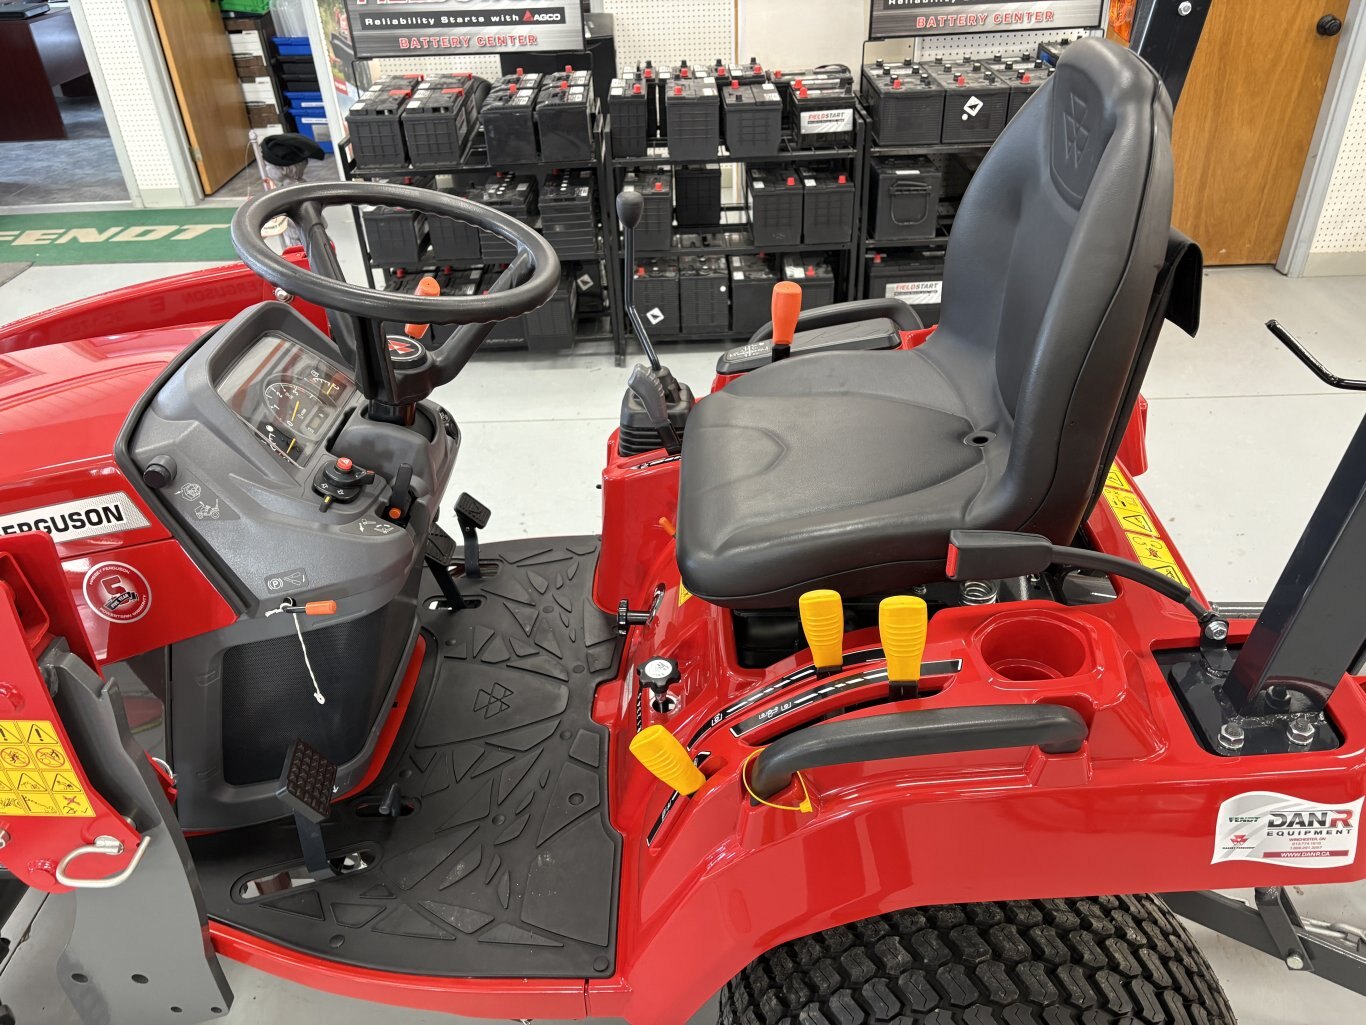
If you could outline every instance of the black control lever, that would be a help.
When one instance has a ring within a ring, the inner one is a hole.
[[[624,306],[634,332],[650,364],[651,369],[657,374],[662,372],[663,368],[634,303],[634,231],[641,219],[644,209],[644,198],[639,192],[630,191],[620,193],[617,198],[617,214],[623,229],[624,294]]]
[[[640,402],[653,428],[657,431],[665,451],[671,455],[681,452],[681,439],[669,417],[669,402],[664,384],[656,374],[637,364],[633,369],[628,380],[628,389]]]
[[[487,526],[492,512],[479,501],[467,493],[461,493],[454,508],[464,543],[464,556],[465,576],[476,579],[481,577],[478,536],[477,531]]]
[[[1333,373],[1277,321],[1273,319],[1266,322],[1266,326],[1270,332],[1316,376],[1325,383],[1340,390],[1359,391],[1366,391],[1366,380],[1342,378]]]
[[[385,520],[401,525],[406,525],[410,514],[413,498],[411,486],[413,467],[408,463],[401,463],[392,480],[390,493],[385,501],[382,513]]]

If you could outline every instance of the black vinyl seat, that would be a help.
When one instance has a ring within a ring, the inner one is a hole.
[[[1056,73],[1023,108],[985,157],[959,207],[946,258],[940,327],[916,350],[812,354],[762,367],[698,403],[688,422],[683,449],[677,541],[681,577],[693,594],[732,608],[778,607],[814,587],[834,587],[852,596],[888,593],[943,577],[948,532],[963,527],[1037,532],[1059,543],[1070,543],[1093,502],[1131,409],[1147,359],[1144,342],[1168,246],[1172,202],[1171,103],[1155,72],[1135,54],[1095,38],[1070,46]]]

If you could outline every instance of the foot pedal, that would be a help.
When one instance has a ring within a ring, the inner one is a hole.
[[[461,493],[454,508],[464,543],[465,576],[478,579],[481,575],[477,531],[486,527],[491,515],[490,510],[467,493]]]
[[[330,815],[333,793],[338,767],[303,739],[296,739],[285,762],[276,795],[294,815],[305,865],[314,879],[331,878],[334,874],[327,857],[320,826]]]

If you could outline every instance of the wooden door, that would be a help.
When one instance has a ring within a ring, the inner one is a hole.
[[[212,0],[151,0],[151,6],[194,160],[205,194],[212,194],[244,168],[250,159],[248,148],[249,121],[218,4]]]
[[[1173,143],[1176,176],[1173,224],[1201,244],[1206,265],[1272,264],[1277,262],[1324,95],[1339,36],[1322,36],[1316,26],[1325,14],[1345,19],[1349,0],[1213,0],[1175,116]]]

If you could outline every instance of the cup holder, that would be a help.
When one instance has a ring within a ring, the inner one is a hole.
[[[1019,616],[1000,619],[990,624],[982,634],[979,644],[981,657],[994,675],[1001,680],[1016,683],[1040,682],[1077,676],[1085,672],[1088,666],[1089,648],[1083,638],[1070,627],[1046,616]]]

